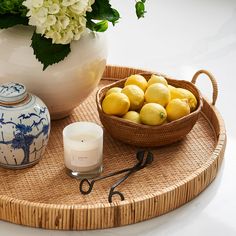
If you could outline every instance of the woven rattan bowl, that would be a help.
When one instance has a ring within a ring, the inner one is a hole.
[[[134,123],[126,120],[119,117],[105,114],[102,109],[102,105],[101,105],[106,93],[110,88],[115,87],[123,87],[126,80],[126,78],[115,82],[111,84],[100,89],[97,93],[96,99],[98,111],[101,122],[107,131],[112,137],[121,141],[128,144],[140,147],[154,147],[161,146],[173,143],[178,141],[182,139],[190,132],[197,120],[203,104],[201,95],[199,91],[193,83],[187,81],[181,80],[176,80],[169,77],[165,75],[156,73],[156,74],[164,76],[170,85],[187,89],[193,93],[198,100],[198,104],[197,109],[188,115],[182,118],[175,121],[158,126],[152,126]],[[152,74],[146,73],[142,75],[148,80]]]

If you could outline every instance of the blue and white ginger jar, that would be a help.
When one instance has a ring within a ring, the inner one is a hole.
[[[34,165],[39,162],[43,155],[49,138],[50,128],[50,115],[46,106],[39,98],[34,95],[27,92],[24,85],[17,83],[8,83],[0,85],[0,166],[12,169],[22,169]]]

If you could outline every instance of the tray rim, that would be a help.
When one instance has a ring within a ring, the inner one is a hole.
[[[97,203],[92,205],[86,204],[65,204],[39,203],[33,202],[26,200],[22,200],[7,196],[3,195],[0,195],[0,203],[12,204],[28,206],[32,208],[48,209],[63,210],[77,210],[92,209],[103,208],[107,208],[123,206],[130,204],[140,203],[148,199],[154,198],[159,196],[163,193],[159,192],[147,194],[144,196],[138,197],[134,199],[130,200],[125,200],[121,202],[117,203]],[[215,114],[219,125],[219,135],[217,136],[216,145],[214,150],[212,154],[204,164],[198,169],[190,175],[183,180],[179,181],[178,184],[173,185],[166,189],[169,191],[165,191],[166,194],[180,187],[188,182],[192,181],[201,174],[208,170],[219,158],[223,159],[224,152],[225,150],[227,137],[226,132],[224,121],[220,113],[217,108],[213,105],[203,96],[203,104],[209,105],[212,110]],[[139,69],[121,66],[108,65],[104,74],[103,77],[112,77],[112,79],[109,78],[107,79],[113,81],[119,78],[115,78],[109,74],[109,70],[122,69],[126,69],[129,71],[139,73],[150,71],[148,70]],[[197,196],[201,192],[213,181],[216,176],[218,171],[216,169],[216,174],[209,183],[198,192],[196,196],[186,201],[184,204],[188,202]],[[207,121],[211,126],[215,134],[217,134],[212,124],[203,111],[200,112],[206,117]],[[180,207],[179,205],[173,209],[166,211],[165,213]],[[154,73],[166,76],[167,75],[160,73],[152,72],[150,73]],[[1,220],[9,220],[7,219],[0,219]],[[14,223],[13,220],[9,221]],[[104,227],[98,227],[99,229]],[[96,229],[95,227],[90,229]],[[167,76],[169,78],[173,77]],[[27,226],[32,226],[31,224]],[[42,228],[47,228],[46,226]],[[121,224],[120,226],[125,224]]]

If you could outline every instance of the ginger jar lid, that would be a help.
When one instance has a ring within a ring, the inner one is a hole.
[[[1,84],[0,87],[0,103],[7,104],[16,104],[21,102],[26,99],[26,98],[28,94],[26,90],[26,88],[23,84],[10,82],[10,83]]]

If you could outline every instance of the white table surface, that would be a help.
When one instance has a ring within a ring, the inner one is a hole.
[[[108,63],[113,64],[139,67],[165,73],[180,79],[191,80],[192,75],[198,70],[203,68],[212,72],[218,81],[219,89],[219,96],[216,105],[224,118],[227,130],[228,140],[224,161],[218,176],[210,186],[196,198],[182,207],[160,217],[144,222],[133,225],[112,229],[82,232],[62,231],[53,231],[24,227],[0,221],[0,236],[44,236],[103,235],[130,235],[141,236],[152,235],[191,236],[206,235],[223,236],[221,235],[236,236],[235,216],[236,208],[236,113],[236,101],[235,97],[236,79],[235,73],[236,69],[236,0],[180,0],[176,1],[166,0],[147,0],[147,13],[145,18],[137,21],[133,10],[134,0],[122,1],[113,1],[114,5],[119,9],[122,15],[120,23],[110,29],[108,33],[109,45],[109,54]],[[203,94],[211,97],[211,83],[203,78],[197,83]]]

